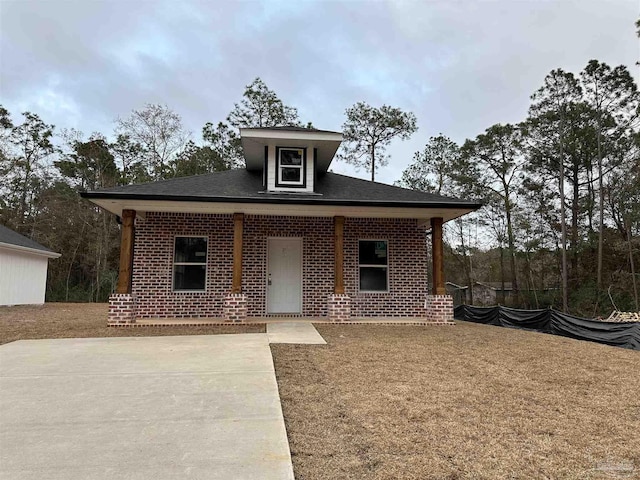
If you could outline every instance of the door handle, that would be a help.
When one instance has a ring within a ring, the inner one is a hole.
[[[268,284],[269,286],[272,285],[272,279],[271,274],[268,274]]]

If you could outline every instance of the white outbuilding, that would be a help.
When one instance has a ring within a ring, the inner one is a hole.
[[[0,306],[28,304],[43,304],[45,300],[45,294],[48,264],[48,259],[57,258],[62,254],[56,253],[36,242],[0,224]]]

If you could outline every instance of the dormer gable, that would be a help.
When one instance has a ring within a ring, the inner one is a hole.
[[[315,180],[319,174],[325,173],[328,169],[342,140],[342,134],[337,132],[320,130],[298,127],[267,127],[263,128],[241,128],[240,133],[247,171],[262,171],[264,191],[272,192],[311,193],[315,191]]]

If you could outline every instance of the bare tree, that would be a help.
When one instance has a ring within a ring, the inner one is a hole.
[[[178,114],[169,109],[166,105],[146,104],[142,110],[133,110],[128,118],[119,118],[116,122],[116,133],[128,136],[133,143],[139,144],[143,147],[146,166],[151,178],[156,180],[163,178],[168,174],[170,161],[183,149],[190,134],[184,130],[181,118]]]

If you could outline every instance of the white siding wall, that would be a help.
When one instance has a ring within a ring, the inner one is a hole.
[[[293,187],[289,188],[285,187],[276,187],[276,178],[277,174],[276,167],[276,146],[268,146],[268,157],[267,190],[272,191],[308,192],[313,192],[314,190],[313,179],[314,181],[313,158],[314,152],[313,148],[307,148],[306,163],[306,188],[297,188]]]
[[[275,191],[276,189],[275,182],[276,184],[276,164],[275,153],[276,149],[275,146],[268,146],[268,154],[267,158],[268,162],[267,176],[268,174],[267,183],[267,191]]]
[[[0,248],[0,305],[39,304],[44,304],[48,262],[48,258],[43,256],[17,252]]]
[[[307,178],[306,181],[307,191],[313,192],[315,187],[314,186],[314,148],[307,148],[307,167],[306,174]]]

